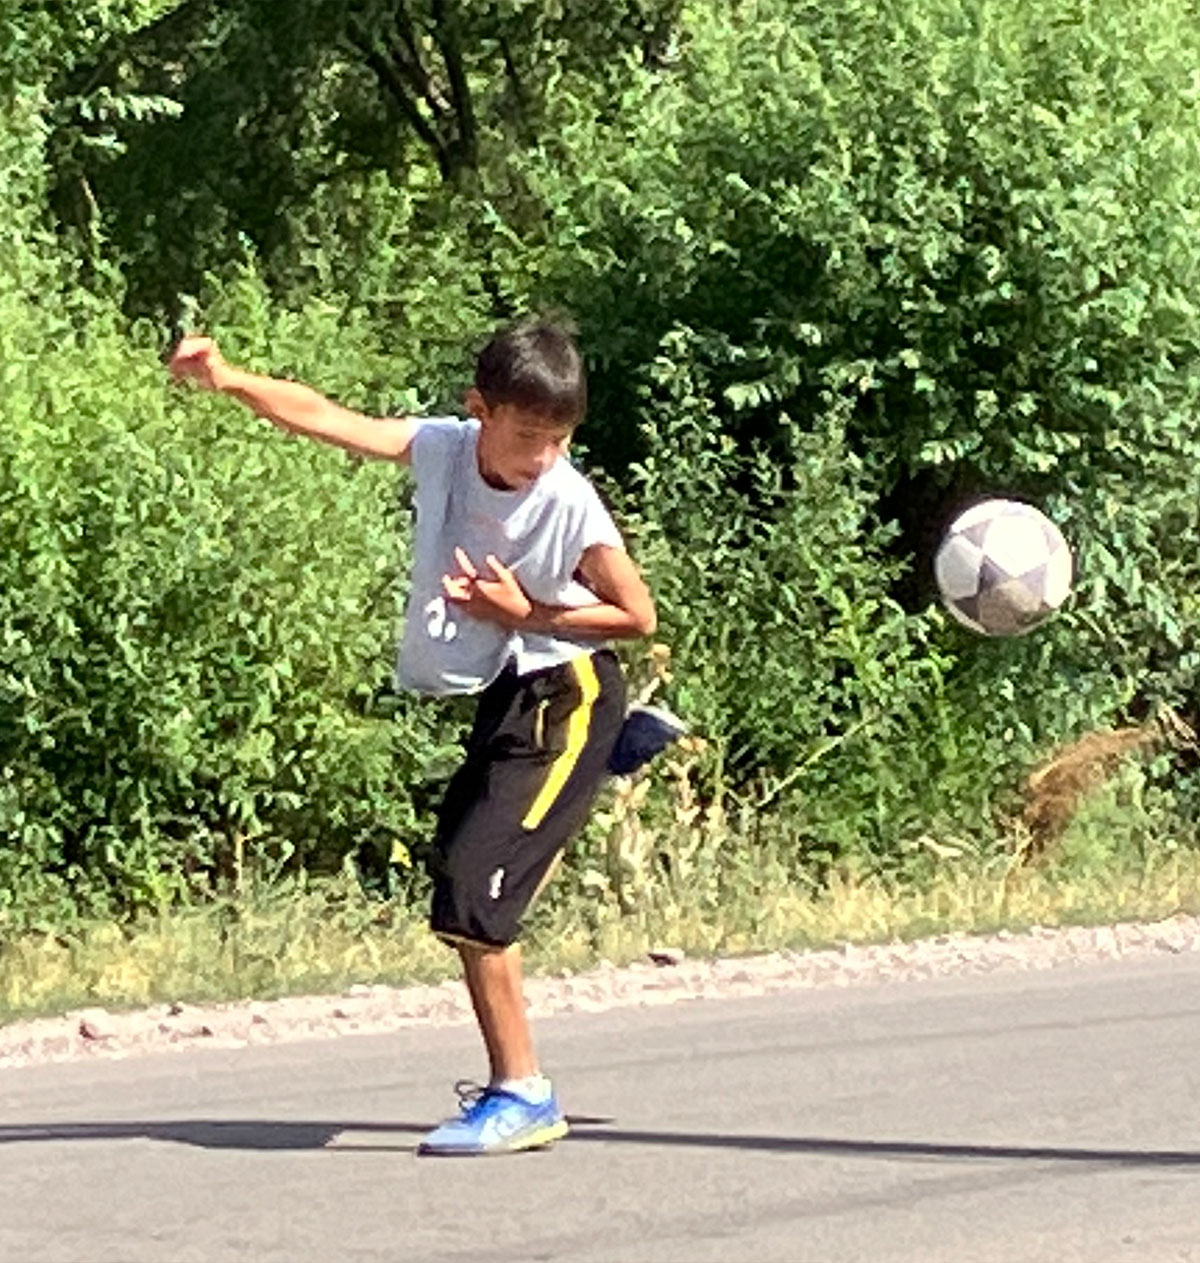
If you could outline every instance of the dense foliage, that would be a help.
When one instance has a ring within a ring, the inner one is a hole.
[[[580,324],[596,401],[580,441],[654,585],[674,670],[665,692],[707,742],[691,776],[700,799],[752,809],[788,839],[796,869],[848,853],[894,865],[915,837],[989,832],[1024,770],[1055,741],[1171,703],[1188,711],[1196,674],[1200,223],[1193,193],[1200,175],[1200,23],[1191,0],[835,0],[506,0],[484,6],[461,0],[97,0],[71,5],[0,3],[0,402],[0,926],[62,921],[75,907],[134,907],[184,897],[235,871],[249,848],[312,869],[418,847],[461,713],[432,704],[378,701],[403,596],[406,484],[394,472],[270,434],[228,404],[169,389],[158,361],[175,320],[201,319],[234,358],[376,411],[453,406],[477,344],[495,322],[534,305],[567,308]],[[1029,497],[1054,515],[1076,547],[1081,576],[1071,610],[1031,638],[1003,644],[974,639],[949,624],[929,597],[928,553],[950,511],[981,490]]]

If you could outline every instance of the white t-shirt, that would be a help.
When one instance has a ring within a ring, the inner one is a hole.
[[[410,448],[416,487],[414,502],[416,514],[411,585],[397,667],[397,681],[404,687],[432,695],[479,692],[513,657],[519,674],[556,665],[599,646],[599,640],[513,632],[471,616],[443,597],[442,575],[459,573],[453,550],[460,546],[482,572],[489,553],[511,569],[529,598],[543,604],[576,607],[597,603],[597,597],[574,578],[584,551],[597,543],[623,548],[622,537],[591,483],[563,457],[530,485],[513,491],[494,489],[480,475],[477,457],[479,421],[450,418],[426,418],[419,423]]]

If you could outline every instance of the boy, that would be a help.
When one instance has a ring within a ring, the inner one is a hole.
[[[520,919],[549,876],[571,834],[582,824],[609,762],[625,713],[624,683],[607,640],[650,635],[657,621],[653,602],[596,490],[564,458],[571,436],[586,411],[586,381],[581,357],[567,332],[546,321],[526,321],[496,334],[481,353],[466,401],[471,418],[377,419],[344,409],[302,384],[246,373],[226,364],[211,338],[184,337],[170,361],[172,375],[232,396],[279,427],[368,456],[412,465],[417,488],[412,581],[397,671],[399,683],[424,693],[480,695],[464,763],[452,779],[439,814],[434,850],[431,929],[458,951],[491,1068],[488,1086],[463,1096],[462,1113],[429,1133],[420,1150],[434,1155],[495,1153],[540,1147],[566,1134],[567,1123],[537,1063],[524,1006],[519,939]]]

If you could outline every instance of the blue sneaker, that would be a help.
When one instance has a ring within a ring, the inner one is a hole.
[[[665,708],[636,703],[629,710],[609,760],[608,771],[616,775],[630,775],[687,732],[687,724]]]
[[[553,1094],[544,1103],[535,1103],[502,1088],[456,1083],[462,1111],[459,1117],[446,1121],[429,1133],[418,1147],[418,1154],[442,1156],[467,1156],[500,1154],[544,1147],[565,1136],[569,1127]]]

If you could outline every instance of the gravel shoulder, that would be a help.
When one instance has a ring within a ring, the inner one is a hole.
[[[1200,951],[1200,917],[1181,916],[1154,923],[1047,929],[985,935],[948,934],[914,942],[773,953],[750,957],[692,960],[666,948],[646,961],[620,968],[604,964],[584,973],[534,977],[526,982],[531,1016],[677,1003],[687,1000],[761,995],[780,991],[842,987],[898,980],[1062,968],[1105,960],[1144,958]],[[307,996],[214,1005],[167,1004],[127,1013],[94,1008],[0,1026],[0,1068],[97,1058],[128,1058],[199,1047],[234,1047],[387,1032],[406,1027],[470,1022],[470,1005],[460,981],[410,986],[354,985],[341,995]]]

